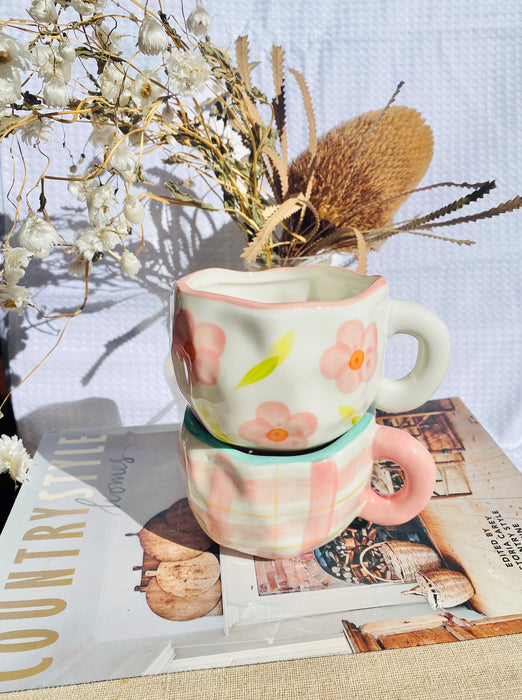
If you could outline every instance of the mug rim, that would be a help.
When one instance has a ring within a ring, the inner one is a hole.
[[[216,449],[232,455],[233,460],[253,466],[265,466],[272,463],[296,463],[306,461],[323,461],[334,458],[339,452],[347,447],[368,428],[375,418],[376,412],[372,406],[352,427],[347,429],[343,434],[325,445],[316,446],[309,449],[297,452],[284,452],[272,453],[268,451],[250,452],[248,447],[239,446],[221,441],[209,432],[198,419],[191,407],[186,406],[182,428],[186,429],[190,435],[201,442],[207,447]]]
[[[277,267],[254,271],[233,270],[216,267],[204,268],[185,275],[175,282],[175,290],[184,295],[208,300],[219,301],[251,309],[276,309],[314,308],[344,306],[356,303],[373,294],[379,289],[388,285],[383,275],[364,275],[354,270],[332,265],[309,265],[301,267]],[[221,272],[227,275],[240,276],[247,278],[253,275],[281,275],[291,270],[293,276],[297,272],[303,277],[319,269],[331,271],[334,275],[344,274],[371,280],[367,288],[348,298],[329,300],[318,300],[279,302],[266,302],[247,299],[240,297],[190,287],[190,281],[194,276],[216,272]]]

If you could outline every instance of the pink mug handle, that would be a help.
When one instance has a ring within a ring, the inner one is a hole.
[[[367,500],[359,517],[373,523],[386,526],[392,526],[405,523],[417,516],[429,501],[433,493],[436,477],[436,467],[433,458],[429,452],[419,441],[409,434],[396,428],[378,425],[372,443],[372,456],[374,461],[381,459],[391,460],[401,467],[404,473],[405,482],[400,490],[390,495],[383,495],[374,490],[369,482],[363,495]]]

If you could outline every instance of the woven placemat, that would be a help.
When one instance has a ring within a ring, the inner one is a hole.
[[[408,698],[414,700],[490,700],[495,697],[514,699],[522,697],[520,663],[522,656],[522,634],[501,637],[370,653],[324,657],[195,671],[79,685],[7,693],[2,695],[2,700],[120,700],[141,700],[145,697],[201,700],[243,698],[266,700],[319,700],[399,700]]]

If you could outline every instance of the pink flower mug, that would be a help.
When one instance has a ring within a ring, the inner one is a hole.
[[[435,485],[436,468],[432,456],[420,442],[404,431],[375,423],[373,410],[367,412],[353,428],[325,447],[300,453],[252,453],[216,440],[199,422],[187,408],[179,443],[180,461],[190,506],[202,529],[217,543],[238,551],[271,559],[295,556],[322,546],[337,536],[358,516],[375,523],[390,526],[407,522],[418,514],[430,499]],[[390,495],[382,495],[372,488],[371,481],[373,462],[378,459],[392,460],[402,468],[404,482],[400,490]]]
[[[192,409],[207,429],[221,441],[250,448],[280,451],[302,450],[325,444],[347,431],[372,405],[387,412],[407,411],[421,405],[431,397],[444,377],[449,362],[450,344],[447,327],[440,318],[423,306],[410,302],[389,299],[386,282],[382,276],[364,276],[343,268],[331,266],[310,266],[245,272],[214,268],[197,271],[182,278],[175,284],[172,344],[172,357],[177,384]],[[398,380],[385,379],[382,369],[386,340],[395,333],[412,334],[419,342],[416,364],[409,374]]]

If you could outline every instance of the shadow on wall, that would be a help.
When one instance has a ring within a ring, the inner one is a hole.
[[[122,425],[116,403],[106,398],[95,397],[72,402],[53,403],[43,406],[19,419],[17,423],[19,431],[24,437],[24,443],[28,451],[32,454],[36,451],[42,433],[72,430],[77,430],[80,424],[84,430],[98,429],[103,430],[118,428]],[[34,427],[38,425],[38,431]]]
[[[242,269],[243,263],[240,257],[244,244],[239,228],[224,215],[180,206],[168,206],[152,200],[148,209],[149,223],[154,229],[153,235],[149,236],[139,256],[143,266],[136,277],[127,276],[112,258],[102,259],[93,266],[89,288],[89,301],[83,315],[128,303],[138,294],[146,293],[154,295],[161,300],[161,309],[149,318],[130,326],[123,334],[111,337],[109,328],[105,328],[100,344],[104,345],[97,357],[90,357],[81,384],[87,386],[109,356],[125,343],[131,342],[148,328],[168,318],[171,292],[174,281],[187,272],[212,266]],[[23,281],[35,294],[46,315],[68,313],[83,299],[83,281],[72,278],[68,271],[68,260],[59,250],[46,259],[33,261]],[[48,349],[56,342],[63,325],[30,313],[20,316],[14,313],[7,316],[3,335],[9,339],[5,349],[4,359],[8,385],[14,388],[22,378],[13,372],[10,361],[30,343],[35,343],[35,334],[41,333],[46,336],[41,345]],[[58,230],[75,231],[88,226],[85,211],[74,207],[64,207],[59,219],[52,220]],[[45,307],[47,290],[62,290],[71,300],[68,306]],[[150,173],[157,181],[167,178],[165,172],[157,170]],[[13,222],[3,216],[3,229],[8,231]],[[135,251],[137,244],[135,235],[130,249]]]

